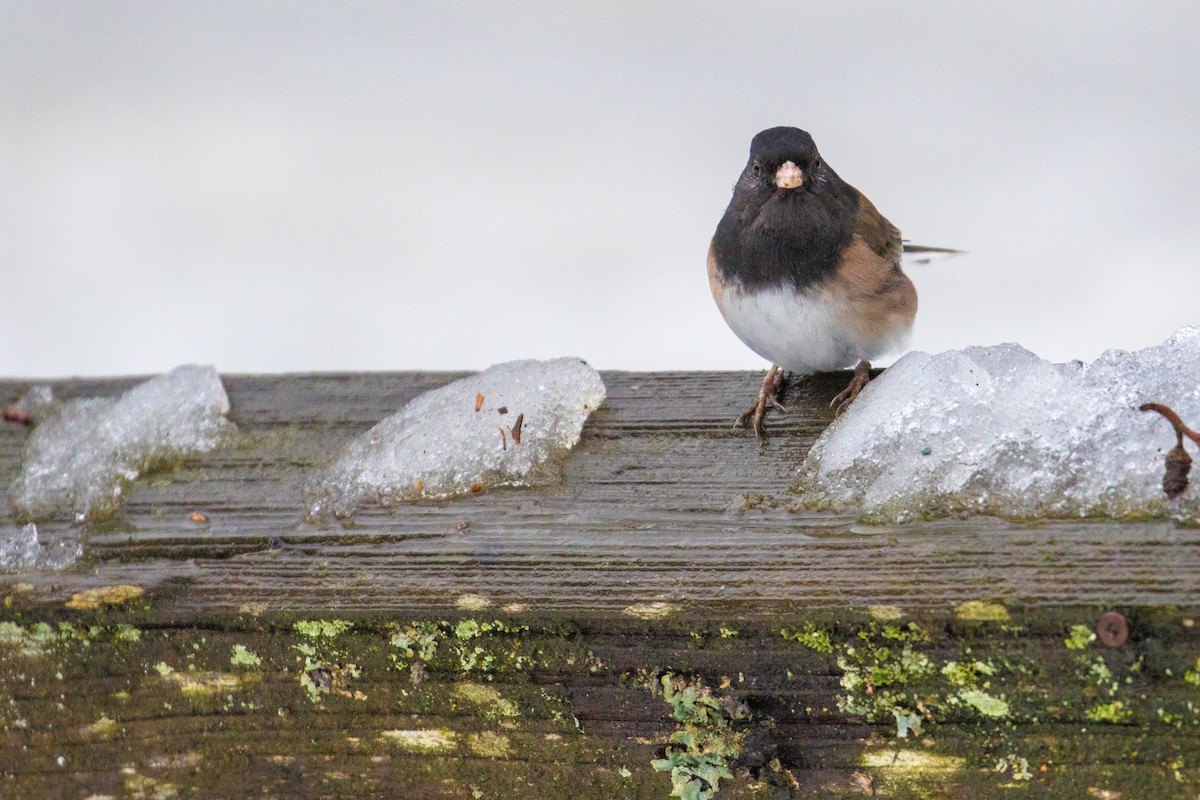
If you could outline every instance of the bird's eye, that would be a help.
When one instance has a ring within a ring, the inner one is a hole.
[[[761,164],[757,163],[752,164],[751,171],[751,176],[756,179],[760,177],[762,170]]]
[[[812,169],[819,169],[822,163],[820,158],[813,160]]]

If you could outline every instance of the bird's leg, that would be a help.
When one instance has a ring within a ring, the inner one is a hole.
[[[735,420],[734,428],[742,427],[748,419],[752,419],[752,428],[757,438],[763,440],[765,433],[763,419],[769,406],[785,413],[788,409],[779,402],[778,395],[784,380],[784,370],[774,363],[765,376],[756,400],[752,405]]]
[[[870,363],[865,360],[860,360],[854,369],[854,374],[848,386],[832,399],[829,406],[836,407],[836,416],[841,416],[870,381]]]

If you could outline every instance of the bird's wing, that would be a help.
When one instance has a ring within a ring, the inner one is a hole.
[[[899,229],[883,216],[865,195],[855,189],[859,206],[854,223],[853,234],[867,245],[873,253],[882,258],[885,263],[892,264],[898,262],[904,249]]]
[[[841,296],[844,320],[861,342],[870,343],[865,349],[871,351],[887,349],[886,344],[911,327],[917,308],[917,295],[913,284],[900,266],[903,244],[899,230],[879,212],[866,197],[858,192],[858,208],[854,219],[852,240],[841,253],[836,273],[827,285],[834,294]]]
[[[898,262],[904,267],[924,265],[940,259],[960,254],[964,252],[956,249],[917,245],[901,238],[900,231],[878,211],[868,198],[856,190],[858,196],[859,208],[855,221],[854,234],[859,237],[878,255],[888,262]]]

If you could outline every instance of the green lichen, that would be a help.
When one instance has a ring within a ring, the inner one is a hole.
[[[328,694],[330,688],[316,675],[319,675],[318,670],[325,669],[321,667],[311,667],[301,672],[298,678],[299,685],[304,691],[313,705],[316,705],[320,703],[324,695]]]
[[[293,627],[296,632],[303,636],[314,639],[321,638],[334,638],[349,630],[353,627],[353,623],[345,620],[305,620],[296,622]]]
[[[868,614],[878,621],[885,622],[890,622],[897,621],[903,618],[904,614],[902,609],[893,605],[874,605],[867,607]]]
[[[1197,657],[1194,669],[1185,670],[1184,678],[1185,682],[1197,687],[1200,687],[1200,657]]]
[[[404,671],[410,669],[414,663],[432,664],[441,652],[450,660],[450,667],[459,672],[476,672],[489,675],[500,670],[524,670],[534,665],[534,658],[521,652],[519,635],[528,631],[526,626],[507,624],[500,620],[486,621],[467,619],[456,623],[425,621],[417,622],[400,629],[394,629],[388,640],[395,651],[390,655],[394,669]],[[488,642],[477,643],[484,637]]]
[[[672,708],[672,717],[680,723],[680,728],[671,734],[664,758],[652,760],[651,765],[656,771],[671,772],[672,789],[671,796],[691,800],[708,800],[717,794],[721,780],[734,777],[728,765],[743,753],[749,712],[731,699],[716,696],[697,679],[688,679],[668,673],[660,678],[655,688],[661,688],[663,700]]]
[[[136,642],[140,640],[141,633],[137,628],[129,624],[121,623],[116,626],[114,633],[116,640],[124,642]]]
[[[1012,782],[1029,781],[1033,779],[1033,775],[1029,768],[1028,759],[1012,752],[997,761],[994,767],[995,771],[1009,776]]]
[[[985,717],[996,718],[1003,718],[1009,716],[1010,710],[1008,703],[1002,698],[995,697],[979,689],[968,689],[958,693],[958,698],[964,703],[973,708]]]
[[[498,702],[501,698],[499,691],[492,687],[474,683],[458,683],[451,692],[452,697],[478,705],[486,705]]]
[[[945,663],[940,672],[954,691],[945,698],[945,705],[960,703],[973,709],[982,716],[995,719],[1004,718],[1010,716],[1010,707],[1008,701],[985,691],[991,687],[990,678],[997,674],[997,666],[989,661],[974,660],[969,662],[950,661]]]
[[[471,648],[461,648],[457,651],[459,655],[458,668],[463,672],[468,672],[476,670],[486,673],[491,671],[495,664],[495,657],[482,646],[476,646]]]
[[[933,696],[919,687],[937,672],[937,667],[918,647],[928,642],[928,635],[912,622],[907,626],[888,625],[881,628],[874,625],[860,632],[855,639],[840,648],[837,663],[843,674],[840,683],[845,693],[838,698],[839,708],[844,712],[863,716],[872,722],[914,713],[927,700],[933,701]]]
[[[1010,615],[1007,609],[1002,605],[995,603],[974,600],[964,602],[957,606],[955,610],[957,618],[964,621],[983,622],[1006,622],[1010,620]]]
[[[785,637],[798,642],[817,652],[826,652],[826,643],[836,656],[836,665],[841,671],[838,707],[842,712],[860,716],[871,722],[894,720],[898,739],[921,735],[926,724],[945,716],[964,711],[985,719],[1004,719],[1012,716],[1010,701],[992,687],[993,680],[1004,669],[1018,669],[1007,661],[1004,668],[990,659],[972,658],[939,660],[927,652],[931,644],[929,634],[915,623],[881,625],[871,622],[847,642],[835,645],[821,630],[810,624],[799,630],[784,630]]]
[[[1086,649],[1096,637],[1095,633],[1086,625],[1075,624],[1071,626],[1068,636],[1064,641],[1064,644],[1067,649],[1077,651]]]
[[[32,658],[47,655],[59,647],[73,642],[87,645],[103,636],[109,636],[118,641],[136,642],[140,634],[137,629],[127,624],[118,624],[113,629],[94,625],[86,628],[59,621],[55,625],[42,621],[23,626],[12,621],[0,621],[0,651],[9,650],[25,658]]]
[[[959,688],[973,688],[978,686],[982,678],[994,676],[997,668],[992,664],[976,660],[968,662],[947,661],[940,670],[952,687]]]
[[[867,750],[861,757],[859,764],[869,770],[874,778],[865,786],[859,785],[860,791],[865,794],[912,798],[943,798],[960,796],[955,790],[959,785],[960,777],[966,769],[966,761],[961,757],[942,754],[926,749],[910,748],[882,747]]]
[[[1127,649],[1114,650],[1105,647],[1102,651],[1076,652],[1068,663],[1074,663],[1075,676],[1087,706],[1083,710],[1083,715],[1088,721],[1109,724],[1125,724],[1144,714],[1181,729],[1192,715],[1192,704],[1175,697],[1164,702],[1160,700],[1142,712],[1147,695],[1135,687],[1144,682],[1145,654],[1138,654],[1136,658],[1130,658]],[[1072,626],[1072,634],[1066,643],[1068,648],[1077,651],[1081,648],[1071,646],[1070,639],[1074,639],[1076,645],[1096,639],[1089,629],[1082,625]],[[1173,673],[1171,667],[1162,667],[1162,671],[1167,677]]]
[[[1099,686],[1109,685],[1114,692],[1119,687],[1113,680],[1113,673],[1102,656],[1097,656],[1094,661],[1090,663],[1087,674],[1091,681]]]
[[[822,653],[832,653],[834,648],[829,631],[817,627],[812,622],[807,622],[801,630],[785,628],[780,631],[781,635],[786,639],[798,642],[811,650]]]
[[[251,740],[265,716],[292,715],[298,724],[281,727],[278,768],[315,752],[334,756],[314,777],[332,797],[347,785],[329,774],[361,775],[337,762],[338,755],[390,764],[402,793],[443,779],[448,793],[469,798],[478,784],[487,796],[578,796],[587,793],[543,765],[586,764],[600,796],[755,797],[786,793],[788,770],[822,796],[985,797],[1000,793],[1063,797],[1089,789],[1084,780],[1141,796],[1108,771],[1081,776],[1081,751],[1106,766],[1132,764],[1161,796],[1172,796],[1170,781],[1196,783],[1196,766],[1171,767],[1173,757],[1190,761],[1200,724],[1200,672],[1193,630],[1181,629],[1171,609],[1138,611],[1136,636],[1122,648],[1066,647],[1073,617],[1014,615],[1027,628],[962,623],[944,614],[917,612],[892,625],[846,609],[813,613],[811,624],[794,616],[703,619],[625,624],[636,645],[615,647],[613,631],[538,614],[538,632],[526,637],[523,627],[483,618],[391,622],[368,616],[339,633],[307,635],[268,616],[164,625],[148,612],[101,611],[104,625],[37,622],[19,607],[0,629],[0,729],[17,745],[75,737],[103,757],[130,751],[121,763],[183,786],[201,773],[167,767],[131,746],[157,708],[168,724],[216,714],[230,731],[249,718]],[[832,765],[825,756],[774,740],[769,721],[750,726],[723,692],[738,686],[793,719],[805,714],[813,726],[828,724],[839,693],[871,714],[876,727],[859,737],[865,760]],[[669,698],[655,771],[625,766],[653,743],[597,719],[595,694],[580,706],[578,687],[604,687],[614,721],[643,711],[627,690],[645,680],[642,652],[671,653],[689,668],[704,670],[714,708],[694,678],[659,693]],[[293,683],[263,680],[242,655],[290,672]],[[196,764],[221,763],[222,754],[186,737],[202,752]],[[612,653],[624,672],[606,668],[587,645]],[[370,700],[353,707],[358,663]],[[322,714],[295,708],[309,689]],[[136,623],[139,638],[123,637],[118,619]],[[68,772],[89,748],[66,752]],[[705,717],[711,710],[729,720],[726,729]],[[746,767],[764,772],[739,786]],[[202,796],[244,796],[244,791],[211,791]],[[31,661],[20,654],[27,646],[46,658]],[[118,777],[108,792],[126,797]],[[397,675],[396,661],[419,667]],[[783,680],[788,666],[796,672],[792,684]],[[558,784],[538,783],[552,771]],[[95,688],[84,701],[80,684]],[[690,732],[685,718],[703,722]],[[796,663],[779,660],[790,649]]]
[[[99,719],[86,728],[86,733],[97,738],[112,738],[118,731],[118,727],[117,723],[106,715],[102,713]]]
[[[306,659],[304,670],[299,675],[299,684],[313,704],[317,705],[329,694],[359,700],[367,699],[366,695],[352,688],[352,682],[361,676],[361,669],[355,664],[324,663],[318,664]]]
[[[910,779],[914,773],[951,773],[964,769],[965,763],[962,758],[913,749],[882,748],[865,752],[860,760],[863,766],[875,768],[888,768]]]
[[[129,797],[133,800],[171,800],[179,795],[179,789],[177,785],[133,772],[125,774],[124,784]]]
[[[178,672],[172,670],[162,677],[167,680],[174,682],[184,695],[195,696],[207,696],[235,691],[243,685],[240,677],[234,674],[214,671]]]
[[[358,668],[353,664],[344,664],[347,652],[343,643],[338,638],[353,627],[353,623],[345,620],[309,620],[296,622],[292,628],[307,640],[294,643],[292,647],[301,666],[297,678],[299,684],[311,702],[316,705],[331,693],[343,696],[356,696],[348,687],[349,679],[358,677]]]
[[[475,620],[471,619],[460,621],[454,628],[454,634],[456,638],[463,640],[468,640],[479,635],[481,630],[479,623]]]
[[[1094,705],[1085,710],[1085,717],[1090,721],[1116,724],[1124,723],[1132,720],[1132,715],[1126,702],[1118,700],[1108,703]]]
[[[896,720],[898,738],[907,738],[911,732],[914,736],[920,736],[922,725],[922,717],[917,713],[909,713],[905,712],[900,709],[893,709],[893,715]]]
[[[453,750],[456,746],[457,733],[443,729],[418,729],[416,730],[386,730],[381,732],[380,739],[395,745],[404,750],[421,753],[432,753]]]
[[[6,646],[26,658],[34,658],[45,654],[48,645],[54,638],[47,633],[52,633],[50,626],[40,623],[32,629],[28,631],[22,626],[12,622],[5,621],[0,623],[0,645]]]
[[[470,751],[476,755],[489,758],[505,758],[510,754],[511,748],[508,736],[490,731],[478,733],[473,733],[468,736],[467,745]]]
[[[455,685],[451,693],[452,698],[469,703],[482,709],[485,717],[490,718],[514,718],[519,716],[519,712],[515,703],[510,700],[503,698],[498,690],[492,687],[475,683],[464,682]]]
[[[426,663],[432,661],[437,652],[440,640],[444,637],[437,623],[427,622],[417,622],[393,633],[390,638],[390,645],[400,652],[392,654],[393,664],[397,669],[408,669],[413,658]]]
[[[263,660],[256,653],[248,649],[245,645],[239,644],[233,644],[229,660],[232,666],[251,668],[261,666]]]

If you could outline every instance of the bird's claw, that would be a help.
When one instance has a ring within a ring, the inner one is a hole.
[[[733,426],[734,430],[744,426],[749,419],[751,427],[760,442],[765,441],[765,428],[763,420],[768,409],[773,408],[783,413],[787,413],[788,409],[779,400],[777,395],[783,382],[783,370],[777,366],[773,366],[764,379],[756,400],[736,419]]]
[[[853,376],[849,384],[831,400],[830,407],[836,408],[835,416],[840,417],[857,397],[870,381],[870,364],[864,360],[856,365]]]

